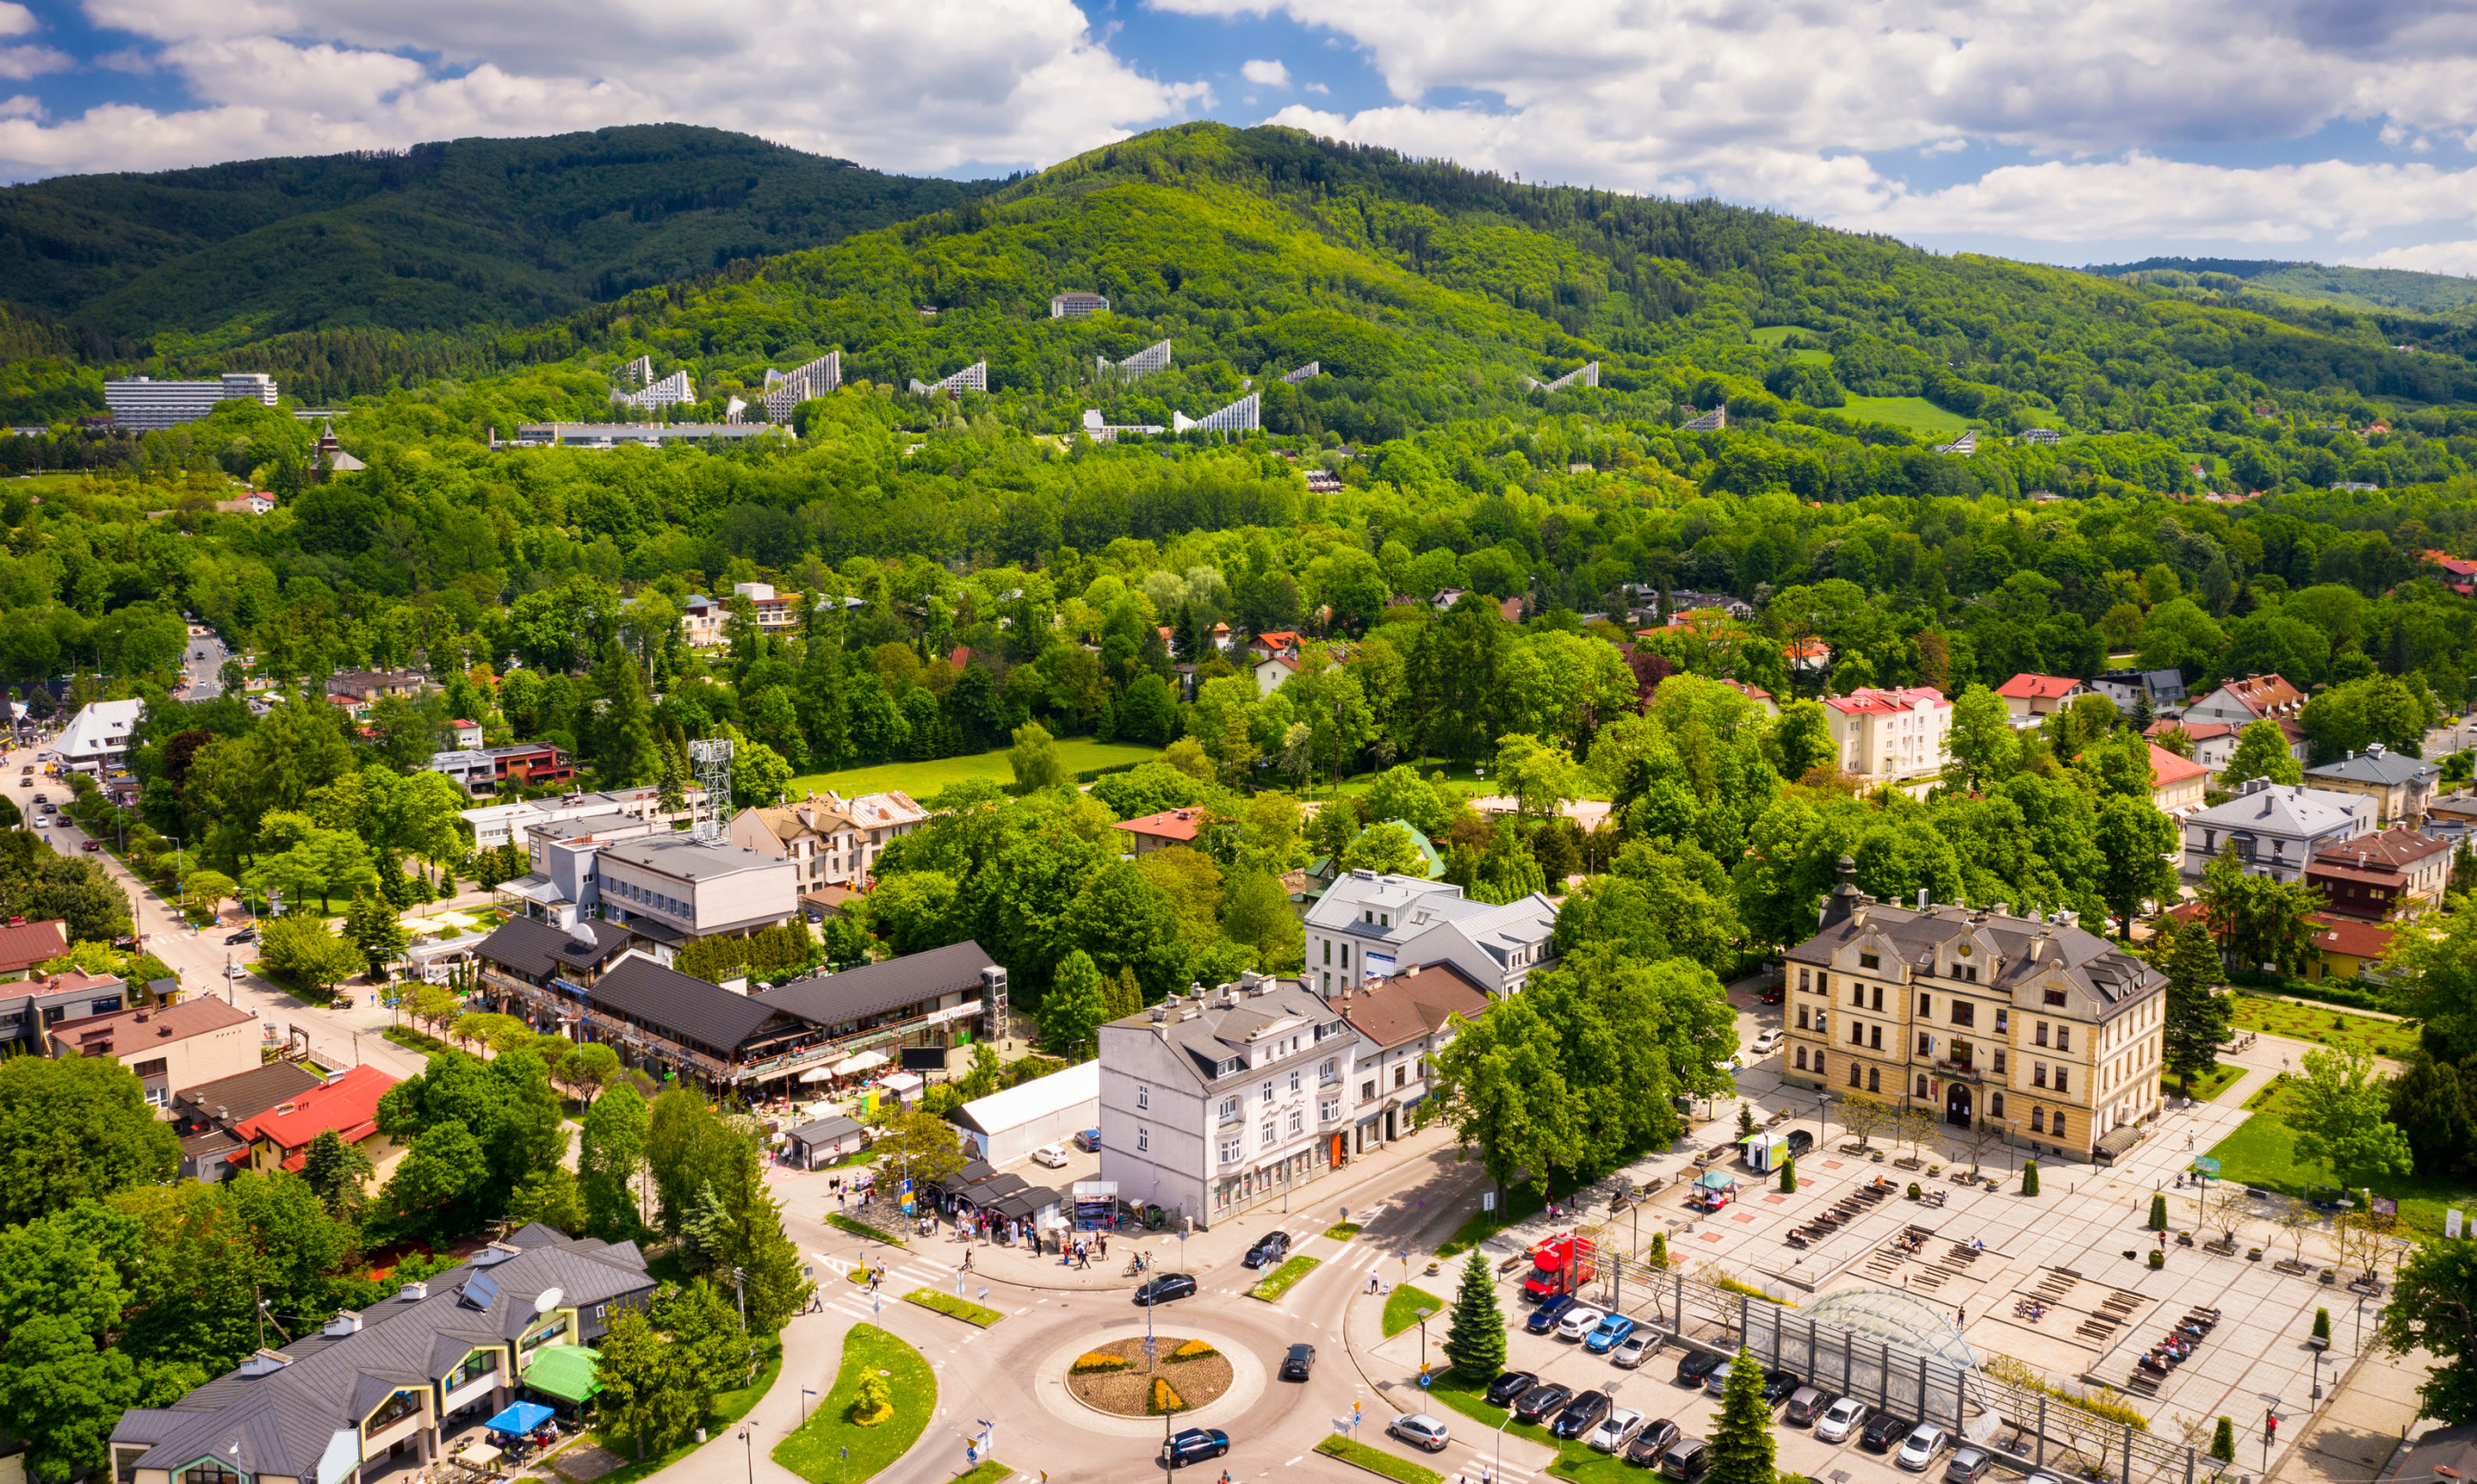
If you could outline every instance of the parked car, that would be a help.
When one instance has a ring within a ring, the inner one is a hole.
[[[1661,1462],[1661,1471],[1664,1475],[1682,1484],[1691,1484],[1707,1472],[1710,1464],[1710,1447],[1702,1438],[1681,1437],[1667,1449]]]
[[[1878,1414],[1864,1426],[1860,1439],[1862,1446],[1871,1451],[1886,1452],[1915,1427],[1915,1422],[1887,1412]]]
[[[1935,1456],[1948,1447],[1949,1437],[1945,1429],[1935,1423],[1921,1422],[1911,1432],[1895,1454],[1894,1461],[1898,1467],[1913,1472],[1924,1472],[1931,1464]]]
[[[1624,1315],[1612,1313],[1604,1317],[1584,1339],[1584,1348],[1591,1353],[1605,1353],[1631,1335],[1637,1326],[1637,1321]]]
[[[1661,1342],[1658,1332],[1646,1328],[1639,1327],[1614,1348],[1611,1354],[1611,1362],[1621,1369],[1638,1369]]]
[[[1063,1168],[1070,1161],[1064,1150],[1055,1145],[1045,1145],[1035,1150],[1030,1156],[1035,1163],[1049,1168]]]
[[[224,975],[230,979],[237,980],[247,977],[251,971],[246,965],[238,963],[230,963],[225,966]]]
[[[1280,1379],[1304,1382],[1310,1379],[1315,1356],[1314,1347],[1300,1342],[1289,1347],[1280,1369]]]
[[[1521,1394],[1512,1409],[1516,1421],[1536,1424],[1540,1423],[1573,1397],[1572,1388],[1559,1383],[1546,1383],[1532,1387]]]
[[[1820,1441],[1838,1444],[1848,1438],[1853,1431],[1864,1424],[1869,1410],[1865,1404],[1854,1397],[1842,1397],[1831,1402],[1814,1422],[1814,1436]]]
[[[1533,1310],[1524,1325],[1531,1334],[1544,1335],[1551,1333],[1564,1313],[1576,1306],[1578,1301],[1570,1295],[1559,1295],[1545,1300]]]
[[[1132,1301],[1138,1306],[1149,1306],[1193,1296],[1197,1291],[1197,1282],[1191,1274],[1174,1274],[1162,1275],[1138,1286]]]
[[[1578,1342],[1606,1317],[1601,1310],[1585,1305],[1577,1305],[1564,1313],[1557,1323],[1556,1334],[1559,1339]]]
[[[1221,1457],[1228,1453],[1230,1443],[1228,1434],[1223,1430],[1190,1428],[1179,1432],[1170,1439],[1165,1449],[1167,1463],[1172,1469],[1193,1462]]]
[[[1723,1361],[1712,1369],[1704,1379],[1703,1388],[1707,1394],[1715,1397],[1724,1397],[1731,1375],[1734,1372],[1734,1362]]]
[[[1783,1031],[1776,1027],[1771,1027],[1761,1031],[1752,1043],[1751,1053],[1757,1056],[1766,1055],[1776,1049],[1785,1038]]]
[[[1804,1129],[1790,1129],[1786,1136],[1788,1153],[1793,1158],[1803,1158],[1814,1147],[1815,1135],[1812,1131]]]
[[[1677,1384],[1698,1388],[1714,1369],[1723,1364],[1722,1357],[1715,1353],[1692,1350],[1682,1357],[1677,1368],[1675,1377]]]
[[[1287,1254],[1290,1245],[1290,1238],[1288,1233],[1277,1230],[1264,1234],[1248,1251],[1242,1259],[1242,1266],[1250,1270],[1259,1269],[1278,1261]]]
[[[1765,1369],[1763,1373],[1763,1395],[1766,1404],[1776,1406],[1804,1386],[1803,1378],[1780,1369]]]
[[[1517,1398],[1536,1385],[1538,1381],[1536,1373],[1524,1372],[1508,1372],[1497,1376],[1485,1391],[1485,1399],[1491,1405],[1510,1408]]]
[[[1813,1424],[1835,1398],[1814,1386],[1801,1386],[1789,1396],[1783,1419],[1791,1425],[1806,1426]]]
[[[1549,1427],[1552,1436],[1564,1440],[1577,1440],[1585,1436],[1612,1408],[1612,1400],[1605,1393],[1595,1390],[1580,1392],[1559,1412]]]
[[[1777,985],[1763,991],[1760,996],[1761,1002],[1766,1004],[1781,1004],[1785,999],[1786,990],[1785,985]]]
[[[1662,1419],[1647,1423],[1625,1449],[1623,1457],[1628,1464],[1641,1468],[1657,1468],[1665,1451],[1681,1436],[1681,1429],[1671,1420]]]
[[[1993,1463],[1992,1455],[1978,1447],[1964,1447],[1956,1451],[1948,1463],[1944,1475],[1949,1484],[1979,1484],[1991,1470]]]
[[[1100,1130],[1095,1127],[1078,1132],[1071,1141],[1078,1150],[1088,1152],[1097,1152],[1100,1145]]]
[[[1404,1441],[1432,1452],[1442,1452],[1449,1446],[1449,1429],[1444,1422],[1429,1414],[1420,1413],[1398,1416],[1388,1430]]]
[[[258,938],[258,929],[253,927],[245,927],[227,936],[224,940],[225,946],[238,946],[256,942]]]
[[[1644,1415],[1637,1410],[1622,1408],[1610,1412],[1590,1432],[1586,1440],[1590,1447],[1601,1452],[1616,1453],[1629,1444],[1647,1422]]]
[[[90,853],[99,851],[101,848],[98,842],[92,839],[85,840],[81,847],[83,851]]]

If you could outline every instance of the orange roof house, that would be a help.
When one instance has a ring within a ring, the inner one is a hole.
[[[1139,856],[1175,846],[1192,846],[1206,817],[1206,811],[1196,807],[1181,807],[1117,823],[1113,827],[1133,836],[1133,853]]]
[[[249,1145],[249,1168],[261,1171],[300,1171],[310,1146],[323,1133],[333,1130],[348,1145],[361,1146],[376,1165],[383,1150],[368,1146],[373,1139],[387,1145],[376,1129],[376,1110],[381,1098],[400,1080],[369,1065],[354,1067],[324,1084],[273,1106],[235,1125],[234,1133]]]

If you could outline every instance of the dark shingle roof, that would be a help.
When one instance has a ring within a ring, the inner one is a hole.
[[[838,973],[796,980],[755,997],[758,1002],[830,1027],[951,993],[979,994],[983,970],[997,966],[974,939]]]
[[[625,950],[631,934],[617,924],[588,919],[578,923],[574,928],[562,928],[524,918],[513,918],[492,932],[475,949],[478,955],[538,978],[557,974],[562,967],[595,968]]]
[[[739,995],[641,957],[630,957],[607,973],[590,987],[588,998],[596,1005],[636,1017],[653,1026],[684,1032],[687,1037],[725,1051],[740,1047],[772,1022],[792,1020],[777,1007],[755,998]]]
[[[277,1061],[236,1075],[176,1092],[175,1102],[202,1117],[239,1123],[297,1095],[324,1084],[322,1076],[296,1062]]]
[[[1922,911],[1882,903],[1856,906],[1854,916],[1828,927],[1783,954],[1789,961],[1828,966],[1844,947],[1864,937],[1885,939],[1903,962],[1928,973],[1940,973],[1941,948],[1959,938],[1985,935],[2000,960],[1988,980],[1989,990],[2008,991],[2050,971],[2061,972],[2096,1001],[2101,1020],[2165,981],[2164,975],[2110,941],[2076,926],[1985,912],[1964,906],[1940,905]]]

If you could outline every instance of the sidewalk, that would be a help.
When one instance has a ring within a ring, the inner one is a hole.
[[[2418,1387],[2435,1359],[2421,1350],[2395,1357],[2377,1351],[2364,1356],[2332,1390],[2294,1446],[2280,1452],[2264,1484],[2368,1484],[2377,1478],[2419,1416]],[[2260,1418],[2251,1422],[2258,1445]],[[2239,1445],[2238,1466],[2242,1467],[2244,1448]]]

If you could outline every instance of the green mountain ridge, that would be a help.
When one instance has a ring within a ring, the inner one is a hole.
[[[541,322],[638,288],[709,273],[733,261],[810,247],[985,194],[998,185],[893,176],[719,130],[663,123],[538,138],[471,138],[418,145],[405,151],[253,161],[174,172],[63,177],[0,189],[0,283],[14,305],[111,335],[138,340],[180,331],[235,343],[291,332],[354,327],[420,332]]]
[[[2367,268],[2299,261],[2156,257],[2130,263],[2089,266],[2083,272],[2173,289],[2235,292],[2251,291],[2307,304],[2331,304],[2352,309],[2464,319],[2477,312],[2477,278],[2407,270]]]

